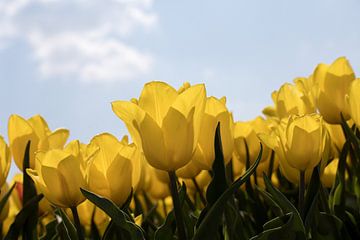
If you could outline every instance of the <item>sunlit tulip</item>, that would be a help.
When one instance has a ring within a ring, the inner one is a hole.
[[[314,112],[316,104],[316,91],[317,87],[312,75],[308,77],[309,78],[303,77],[295,78],[293,81],[298,90],[300,90],[305,96],[306,102],[309,101],[309,105],[311,108],[313,112]]]
[[[123,204],[129,196],[131,192],[132,186],[136,186],[140,178],[140,160],[137,155],[138,150],[135,145],[129,145],[126,143],[118,141],[117,138],[112,135],[107,133],[103,133],[94,137],[91,141],[89,145],[90,148],[94,147],[98,147],[98,153],[93,158],[90,164],[88,172],[88,184],[89,190],[111,200],[120,207]],[[138,174],[133,174],[134,171]]]
[[[85,176],[86,178],[86,163],[92,156],[84,157],[80,150],[80,145],[79,141],[71,141],[63,150],[55,149],[44,152],[39,152],[36,154],[35,165],[34,169],[27,168],[27,172],[34,181],[46,198],[53,204],[59,207],[65,208],[70,207],[75,207],[86,199],[82,194],[79,188],[86,188],[87,186]]]
[[[312,115],[296,116],[289,117],[289,120],[283,120],[280,125],[269,134],[260,134],[258,135],[264,144],[273,149],[274,149],[279,159],[280,169],[283,175],[292,182],[296,183],[299,178],[299,171],[305,172],[305,180],[308,180],[314,167],[322,160],[321,166],[325,166],[329,156],[330,146],[330,137],[321,117],[319,115],[311,114]]]
[[[234,143],[235,149],[234,153],[235,157],[233,161],[237,160],[241,161],[242,165],[246,167],[247,153],[249,158],[249,166],[253,164],[257,158],[260,150],[260,140],[256,134],[263,133],[267,133],[269,134],[271,130],[268,121],[260,117],[258,117],[253,120],[245,122],[236,122],[234,130],[235,145]],[[257,172],[261,175],[263,171],[267,172],[269,167],[272,149],[266,146],[263,146],[263,150],[260,162],[257,168]]]
[[[328,124],[326,123],[325,125],[329,133],[331,141],[332,151],[332,156],[334,157],[338,157],[343,147],[346,140],[342,129],[341,125],[337,124]]]
[[[110,221],[110,218],[101,209],[97,207],[91,202],[89,200],[85,200],[85,201],[78,205],[77,209],[79,216],[81,225],[85,228],[86,232],[89,233],[91,228],[92,220],[93,220],[97,228],[100,232],[103,232]],[[66,209],[67,213],[70,218],[73,218],[73,216],[70,210],[71,209]]]
[[[338,167],[339,159],[337,158],[335,159],[333,159],[325,168],[322,176],[321,179],[322,182],[325,187],[331,188],[335,180]]]
[[[112,108],[116,115],[124,121],[135,143],[141,147],[149,164],[158,169],[166,171],[174,171],[184,166],[190,161],[198,141],[201,123],[206,100],[206,93],[204,85],[201,84],[192,86],[179,94],[176,89],[163,82],[151,82],[145,84],[137,104],[133,102],[125,101],[116,101],[112,103]]]
[[[308,96],[301,91],[294,85],[288,83],[284,83],[278,91],[273,93],[275,101],[275,106],[278,118],[285,118],[293,114],[301,115],[302,114],[315,113],[315,107],[310,100]]]
[[[10,150],[2,136],[0,136],[0,188],[2,187],[5,182],[10,168],[11,160],[11,155]]]
[[[40,151],[46,151],[50,149],[62,148],[66,142],[69,135],[69,131],[65,129],[58,129],[52,132],[48,127],[47,123],[40,115],[36,115],[26,120],[20,116],[16,115],[11,115],[9,119],[8,126],[8,131],[9,143],[12,154],[16,164],[21,171],[23,167],[23,160],[26,146],[29,140],[31,141],[30,150],[30,168],[34,168],[35,152]]]
[[[211,170],[215,155],[214,142],[217,124],[220,123],[220,129],[222,148],[225,165],[229,162],[234,148],[233,131],[233,122],[232,115],[227,109],[225,102],[225,98],[219,99],[212,97],[208,97],[206,101],[206,105],[202,122],[200,128],[200,135],[197,149],[193,157],[193,161],[196,161],[202,169],[207,170]]]
[[[325,121],[331,124],[336,124],[341,123],[340,113],[342,113],[345,119],[345,120],[349,119],[348,111],[345,105],[345,96],[348,92],[351,84],[355,78],[355,75],[349,63],[346,58],[340,57],[331,64],[330,66],[325,64],[319,64],[316,68],[313,75],[315,83],[316,81],[318,87],[317,92],[317,106],[319,110]]]
[[[146,189],[143,190],[151,197],[155,199],[162,199],[168,196],[170,196],[170,193],[169,184],[159,180],[158,176],[155,172],[156,169],[155,169],[150,166],[148,166],[148,169],[147,174],[149,175],[150,179],[150,181]]]
[[[181,178],[192,178],[196,176],[200,173],[201,169],[199,166],[199,164],[193,160],[188,163],[188,164],[181,168],[176,171],[176,175]]]
[[[360,97],[359,92],[360,94],[360,79],[356,79],[356,80],[352,82],[349,92],[349,93],[346,97],[348,107],[350,115],[352,119],[358,127],[359,129],[360,127]]]

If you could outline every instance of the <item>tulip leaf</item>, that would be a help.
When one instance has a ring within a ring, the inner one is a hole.
[[[215,156],[212,167],[212,179],[207,189],[206,194],[206,200],[207,202],[205,207],[201,213],[198,220],[197,225],[198,226],[206,215],[209,209],[213,206],[216,201],[221,195],[228,188],[226,175],[225,168],[223,153],[222,148],[220,128],[220,123],[218,123],[216,129],[214,142]]]
[[[131,239],[144,239],[142,229],[132,222],[127,220],[126,213],[123,211],[110,200],[100,196],[96,194],[81,188],[81,191],[84,196],[93,203],[100,208],[109,216],[110,216],[114,223],[119,229],[120,230],[126,231],[129,235]]]
[[[301,234],[299,234],[298,229],[297,221],[295,219],[294,214],[295,213],[291,212],[281,216],[277,217],[265,223],[263,227],[264,231],[258,235],[251,238],[251,240],[272,240],[281,239],[294,240],[307,239]]]
[[[45,234],[41,237],[40,236],[40,240],[49,240],[53,239],[57,236],[57,232],[56,230],[57,224],[58,224],[56,220],[54,220],[50,222],[45,226],[45,232],[46,230]]]
[[[14,221],[11,225],[9,230],[4,239],[6,240],[17,239],[18,239],[25,224],[27,219],[30,218],[33,213],[34,208],[37,206],[39,201],[43,198],[43,194],[39,194],[27,202],[16,216]]]
[[[286,215],[288,213],[293,213],[293,220],[296,227],[296,228],[293,229],[296,230],[297,236],[302,238],[300,239],[306,239],[305,227],[304,226],[301,218],[299,213],[296,208],[279,190],[274,187],[269,179],[266,175],[267,174],[263,174],[263,176],[267,191],[270,193],[273,199]]]
[[[174,238],[176,227],[175,216],[174,209],[172,209],[168,214],[166,218],[164,223],[156,230],[154,237],[155,240],[170,239],[176,239]],[[180,206],[182,210],[183,208],[186,192],[186,187],[184,183],[180,188],[179,193]],[[183,217],[185,215],[183,211]]]
[[[228,200],[239,187],[247,181],[250,176],[254,173],[260,161],[262,154],[263,148],[260,142],[260,151],[256,160],[252,166],[246,171],[244,175],[240,177],[233,183],[230,186],[216,201],[208,211],[202,220],[194,235],[193,240],[208,239],[213,239],[217,236],[216,234],[219,226],[221,222],[223,212],[225,207]]]
[[[1,213],[4,207],[5,207],[8,200],[11,195],[12,192],[15,187],[16,183],[14,184],[13,184],[6,194],[4,196],[0,201],[0,213]]]
[[[60,221],[62,221],[58,224],[63,224],[69,237],[72,239],[78,239],[78,236],[77,231],[75,227],[70,220],[68,216],[62,209],[58,208],[55,211],[55,212],[59,217],[60,215]]]
[[[22,200],[23,206],[37,195],[36,188],[34,183],[30,176],[27,174],[26,169],[31,167],[30,166],[30,151],[31,141],[28,141],[25,151],[23,162],[23,198]],[[38,202],[35,202],[33,208],[29,218],[25,220],[25,223],[23,227],[23,238],[26,239],[34,239],[37,234],[36,233],[37,228],[36,228],[38,220]]]

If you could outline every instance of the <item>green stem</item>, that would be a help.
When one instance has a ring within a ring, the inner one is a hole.
[[[301,171],[300,169],[299,188],[298,205],[298,209],[302,218],[304,217],[304,202],[305,184],[305,171]]]
[[[200,188],[195,178],[192,178],[192,181],[198,193],[199,193],[200,199],[204,206],[206,206],[206,200],[201,189]]]
[[[184,240],[188,239],[186,237],[185,226],[183,218],[182,211],[180,204],[180,201],[178,193],[176,179],[176,175],[174,171],[169,171],[168,174],[169,174],[170,184],[170,189],[172,197],[174,209],[175,216],[177,227],[179,240]]]
[[[77,209],[76,207],[72,207],[70,208],[71,210],[73,215],[75,226],[76,227],[79,240],[83,240],[85,239],[84,235],[80,221]]]

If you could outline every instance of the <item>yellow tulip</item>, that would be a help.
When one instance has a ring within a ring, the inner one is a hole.
[[[325,125],[329,133],[331,141],[332,151],[332,156],[334,157],[338,157],[341,151],[346,140],[342,129],[341,125],[337,124],[330,124],[326,123]]]
[[[260,150],[260,140],[256,134],[263,133],[270,133],[271,129],[270,128],[269,122],[261,117],[254,118],[254,120],[245,122],[236,122],[234,130],[235,146],[234,157],[233,161],[237,160],[241,162],[243,166],[246,166],[247,154],[246,149],[246,145],[248,149],[249,159],[249,164],[252,165],[257,158]],[[260,162],[257,168],[257,172],[261,175],[263,171],[267,172],[269,167],[272,149],[266,146],[263,146],[263,151]],[[276,164],[273,168],[276,169]]]
[[[301,115],[302,114],[315,113],[315,108],[308,96],[301,91],[299,89],[297,86],[288,83],[284,83],[280,88],[278,92],[273,93],[275,101],[275,106],[277,115],[280,119],[285,118],[293,114]]]
[[[149,194],[149,196],[155,199],[162,199],[168,196],[170,196],[170,193],[169,184],[159,180],[159,178],[157,174],[155,173],[156,169],[155,169],[150,166],[148,166],[148,170],[147,173],[150,177],[150,181],[146,189],[144,189],[145,192]]]
[[[145,85],[137,104],[133,102],[125,101],[116,101],[112,103],[112,108],[116,115],[125,122],[130,134],[136,145],[141,147],[149,164],[158,169],[166,171],[174,171],[186,165],[191,159],[198,141],[201,122],[206,100],[206,93],[204,85],[201,84],[192,86],[179,94],[174,88],[163,82],[150,82]]]
[[[21,171],[23,168],[23,160],[26,146],[29,140],[31,141],[30,148],[30,168],[34,168],[35,156],[35,152],[40,151],[46,151],[50,149],[62,148],[66,142],[69,135],[69,131],[65,129],[58,129],[52,132],[48,127],[47,123],[40,115],[36,115],[26,120],[21,117],[17,115],[11,115],[9,119],[8,126],[8,131],[9,143],[12,154],[16,164]]]
[[[103,212],[100,208],[96,207],[93,203],[88,200],[85,200],[85,201],[78,205],[77,209],[79,216],[80,222],[83,227],[85,227],[86,232],[89,233],[91,228],[91,223],[93,217],[93,219],[95,224],[100,232],[104,232],[105,229],[107,225],[110,221],[110,219],[105,212]],[[72,220],[73,216],[71,212],[70,209],[65,209],[68,215]]]
[[[337,158],[335,159],[333,159],[325,168],[322,176],[321,179],[322,182],[325,187],[331,188],[335,180],[338,167],[339,159]]]
[[[336,60],[329,66],[325,64],[319,64],[316,68],[313,75],[315,83],[316,81],[318,87],[317,92],[317,106],[319,110],[325,121],[331,124],[337,124],[341,123],[340,113],[342,113],[345,119],[346,120],[350,118],[348,111],[345,105],[345,95],[348,94],[349,90],[351,84],[355,78],[355,75],[347,59],[343,57],[341,57]]]
[[[225,98],[219,99],[212,97],[207,97],[206,104],[204,114],[200,128],[200,135],[197,148],[193,158],[203,170],[211,170],[215,155],[214,143],[216,128],[218,123],[220,123],[220,130],[222,147],[224,160],[226,165],[231,159],[232,153],[234,148],[233,131],[233,120],[232,115],[227,109],[225,102]]]
[[[2,136],[0,136],[0,188],[2,187],[5,182],[10,168],[11,160],[11,155],[10,150]]]
[[[307,179],[311,174],[314,167],[318,165],[321,160],[323,160],[322,165],[326,164],[329,156],[330,146],[330,137],[321,117],[321,116],[314,114],[309,115],[297,116],[292,116],[287,120],[283,120],[280,125],[269,134],[262,133],[258,135],[264,144],[273,149],[274,149],[279,158],[280,168],[283,175],[291,181],[296,183],[299,176],[299,171],[305,171],[305,178]]]
[[[201,169],[196,161],[192,160],[188,163],[188,164],[181,168],[176,171],[176,175],[181,178],[192,178],[196,176],[200,173],[202,169]]]
[[[356,80],[352,82],[349,92],[349,93],[346,97],[348,107],[350,115],[352,119],[358,127],[359,129],[360,127],[360,95],[359,97],[360,89],[360,79],[356,79]]]
[[[88,169],[88,184],[89,190],[111,200],[120,207],[130,195],[132,187],[136,188],[140,178],[140,159],[137,154],[138,150],[134,144],[130,145],[123,141],[122,142],[118,141],[116,137],[108,133],[104,133],[94,137],[89,144],[89,148],[98,147],[99,151],[93,158]]]
[[[44,195],[53,205],[64,208],[70,207],[75,207],[85,200],[85,197],[81,193],[80,188],[87,188],[86,179],[86,162],[93,156],[84,157],[80,150],[80,142],[76,140],[69,143],[63,150],[59,149],[55,149],[44,152],[40,152],[36,153],[35,166],[34,170],[29,168],[25,170],[34,181]]]

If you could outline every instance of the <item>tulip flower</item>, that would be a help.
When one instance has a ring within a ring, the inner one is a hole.
[[[59,149],[54,149],[44,152],[37,152],[35,160],[35,168],[33,169],[28,168],[26,171],[36,184],[47,199],[54,205],[63,208],[74,208],[86,199],[81,193],[80,188],[87,188],[86,179],[86,162],[90,160],[95,153],[85,158],[80,150],[80,144],[77,140],[69,143],[63,150]]]
[[[332,156],[335,157],[339,157],[340,154],[346,140],[342,129],[341,125],[337,124],[330,124],[326,123],[325,125],[329,133],[331,141]]]
[[[304,92],[300,91],[298,87],[289,83],[285,83],[280,87],[279,91],[273,93],[275,101],[275,106],[278,118],[286,118],[293,114],[301,115],[302,114],[315,113],[315,108],[308,96]]]
[[[214,143],[216,128],[219,122],[220,124],[220,130],[224,163],[226,164],[230,161],[234,147],[233,132],[233,120],[232,115],[227,109],[225,102],[225,98],[219,99],[212,97],[207,97],[206,104],[201,126],[200,129],[200,135],[197,148],[195,153],[193,157],[193,161],[196,161],[200,167],[204,170],[211,170],[213,162],[215,158],[215,154]]]
[[[16,164],[20,170],[23,170],[23,162],[25,151],[26,146],[29,140],[31,141],[30,148],[30,168],[34,168],[35,160],[35,152],[40,151],[46,151],[52,149],[62,148],[66,142],[69,135],[69,131],[65,129],[58,129],[52,132],[48,127],[47,123],[40,115],[36,115],[26,120],[21,117],[17,115],[11,115],[8,122],[8,131],[9,143],[12,154]]]
[[[355,80],[355,75],[347,59],[343,57],[341,57],[336,60],[329,66],[325,64],[319,64],[316,68],[313,75],[314,79],[318,87],[317,92],[317,106],[319,110],[325,121],[331,124],[337,124],[341,123],[340,113],[342,113],[345,119],[346,120],[350,118],[348,111],[345,104],[345,95],[348,94],[351,83]]]
[[[324,186],[328,188],[331,188],[335,180],[338,167],[339,159],[337,158],[335,159],[334,159],[325,167],[322,177],[321,175],[321,180]]]
[[[299,175],[299,171],[305,173],[305,178],[311,175],[310,171],[312,171],[314,167],[318,165],[321,160],[326,163],[329,154],[330,146],[330,139],[329,134],[320,115],[313,114],[308,115],[298,116],[292,116],[287,120],[283,120],[280,125],[269,134],[263,133],[258,135],[264,144],[270,148],[274,149],[280,160],[280,169],[285,177],[287,177],[290,181],[295,182]]]
[[[206,94],[204,85],[196,85],[192,86],[179,94],[174,88],[163,82],[150,82],[145,85],[137,104],[133,102],[123,101],[116,101],[112,103],[113,110],[118,117],[124,121],[136,145],[141,147],[149,164],[158,169],[166,171],[174,171],[186,165],[191,159],[195,149],[199,138],[199,131],[205,105],[206,98]]]
[[[0,188],[2,187],[5,182],[10,168],[11,160],[11,155],[10,150],[2,136],[0,136]]]
[[[136,187],[140,178],[140,160],[137,154],[138,150],[135,145],[129,145],[125,142],[120,142],[112,134],[104,133],[94,137],[89,144],[89,148],[98,147],[98,153],[93,157],[88,169],[88,184],[89,190],[111,200],[120,207],[123,204],[129,196],[133,186]]]
[[[253,164],[257,158],[260,150],[260,140],[256,134],[263,133],[270,133],[271,130],[269,122],[261,117],[254,118],[254,120],[245,122],[235,122],[234,135],[235,149],[234,153],[235,157],[233,161],[237,160],[241,162],[243,166],[246,166],[247,156],[248,153],[249,166]],[[263,171],[267,172],[269,167],[272,149],[264,145],[263,150],[260,162],[257,168],[257,172],[261,175]],[[273,167],[276,168],[276,165]]]
[[[356,79],[356,80],[352,82],[349,92],[349,93],[346,97],[346,99],[350,115],[352,119],[358,127],[359,129],[360,127],[360,95],[359,97],[360,89],[360,79]]]

